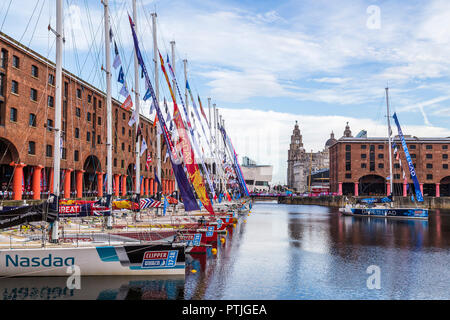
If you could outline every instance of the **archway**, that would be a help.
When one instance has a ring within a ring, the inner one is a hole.
[[[342,186],[342,191],[343,195],[354,195],[355,190],[354,183],[352,182],[350,183],[343,183]]]
[[[450,197],[450,176],[447,176],[442,179],[441,178],[440,185],[440,194],[441,198],[443,196]]]
[[[385,180],[382,176],[376,175],[368,175],[361,177],[359,180],[359,187],[360,195],[369,196],[381,196],[386,194],[386,184]]]
[[[14,167],[10,165],[11,162],[20,163],[19,154],[16,147],[8,140],[4,138],[0,138],[0,191],[5,192],[12,191],[12,180],[14,171]]]
[[[436,196],[436,185],[434,184],[424,184],[423,187],[423,196]]]
[[[85,160],[83,168],[84,172],[83,187],[83,196],[91,197],[96,195],[98,193],[98,189],[97,172],[101,172],[101,163],[99,159],[94,155],[90,155]]]

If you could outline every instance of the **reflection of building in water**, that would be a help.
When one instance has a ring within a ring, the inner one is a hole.
[[[332,132],[329,139],[326,142],[323,150],[318,152],[307,152],[303,146],[302,137],[297,121],[296,122],[291,139],[290,147],[288,153],[287,187],[298,192],[304,192],[308,191],[308,178],[310,173],[314,173],[320,170],[327,169],[329,168],[329,147],[335,143],[334,133]]]
[[[247,157],[243,157],[243,161],[241,165],[242,173],[246,180],[247,187],[250,192],[267,191],[271,188],[269,185],[272,181],[272,177],[273,165],[257,165],[255,161],[252,160]]]

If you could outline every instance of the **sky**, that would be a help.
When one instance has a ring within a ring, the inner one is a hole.
[[[389,100],[392,112],[396,112],[404,133],[422,137],[449,137],[450,112],[450,2],[443,0],[419,1],[383,1],[379,0],[325,1],[321,0],[263,1],[169,0],[161,1],[137,0],[138,16],[138,32],[148,69],[154,73],[151,12],[157,12],[158,47],[162,55],[170,54],[170,41],[176,41],[176,75],[181,84],[184,80],[183,59],[187,59],[187,75],[194,95],[200,95],[205,108],[209,96],[219,109],[239,158],[248,156],[259,164],[274,165],[273,183],[286,183],[287,157],[290,139],[294,125],[298,121],[306,151],[321,151],[332,131],[340,139],[348,121],[354,136],[363,129],[368,131],[368,136],[387,136],[385,87],[389,87]],[[98,0],[64,0],[64,68],[104,90],[105,82],[101,67],[104,63],[103,7]],[[55,26],[54,0],[5,0],[0,3],[0,30],[54,61],[54,36],[47,28],[48,24]],[[110,0],[110,13],[114,38],[118,45],[129,86],[133,87],[133,63],[132,40],[126,13],[132,11],[131,0]],[[160,71],[161,97],[171,98]],[[121,87],[113,80],[113,97],[123,101],[118,92]],[[145,104],[143,113],[153,120]]]

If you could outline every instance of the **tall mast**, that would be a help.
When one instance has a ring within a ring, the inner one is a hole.
[[[106,101],[107,123],[107,194],[110,195],[112,194],[112,105],[111,101],[112,97],[111,92],[111,73],[110,50],[110,26],[109,15],[108,0],[103,0],[104,10],[105,41],[105,53],[106,75]],[[111,226],[111,215],[107,217],[107,227],[110,228]]]
[[[158,50],[156,32],[156,19],[157,15],[156,12],[151,14],[152,16],[152,29],[153,35],[154,57],[154,61],[155,65],[154,69],[155,75],[155,92],[156,100],[159,106],[159,77],[158,60],[159,62],[158,54]],[[161,177],[161,136],[157,132],[157,174],[162,184]],[[162,186],[158,186],[158,190],[162,190]]]
[[[213,135],[214,139],[213,148],[215,155],[217,155],[217,148],[216,129],[217,124],[216,121],[216,105],[214,102],[213,107],[213,115],[214,127]],[[220,194],[220,185],[218,181],[218,166],[219,166],[217,157],[216,156],[214,160],[217,161],[215,169],[215,175],[214,179],[217,185],[216,187]]]
[[[208,97],[208,102],[209,118],[209,127],[211,131],[211,99],[212,98]]]
[[[390,190],[392,195],[393,193],[393,178],[392,159],[391,134],[390,117],[389,100],[388,93],[388,89],[386,86],[385,91],[386,89],[386,94],[387,114],[388,134],[389,151],[388,149],[389,155],[389,161],[390,179]]]
[[[61,142],[61,113],[62,91],[62,48],[63,42],[62,38],[63,26],[63,7],[62,0],[57,0],[56,7],[56,59],[55,82],[55,106],[54,149],[53,154],[54,158],[53,167],[53,192],[57,197],[59,202],[60,188],[60,174]],[[53,222],[52,228],[51,241],[58,241],[58,226],[59,214],[57,220]]]
[[[136,130],[136,136],[140,125],[140,108],[139,85],[139,64],[136,53],[134,56],[134,84],[135,100],[135,104],[136,124],[135,122]],[[135,148],[135,193],[140,194],[141,187],[140,186],[140,151],[141,137],[138,135]],[[137,34],[137,20],[136,1],[134,0],[132,1],[133,11],[133,20],[135,27],[135,31]]]
[[[171,46],[171,56],[173,73],[175,74],[176,70],[175,55],[175,41],[172,41],[170,42]],[[175,180],[175,186],[174,190],[177,191],[178,191],[178,187],[176,179]],[[173,88],[176,88],[176,80],[174,77],[173,82]],[[176,101],[176,95],[175,93],[174,97],[175,103]]]
[[[56,9],[56,54],[55,91],[55,119],[54,150],[53,177],[53,193],[59,197],[60,193],[60,170],[61,144],[61,113],[62,91],[62,28],[63,24],[62,20],[63,16],[63,7],[62,0],[57,0]]]
[[[185,59],[183,60],[184,70],[184,74],[185,82],[184,80],[185,94],[185,101],[186,111],[189,116],[189,106],[188,93],[186,85],[187,81],[187,60]],[[187,122],[187,119],[186,120]]]

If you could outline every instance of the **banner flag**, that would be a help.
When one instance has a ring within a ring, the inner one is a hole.
[[[147,148],[147,144],[144,137],[142,139],[142,143],[140,152],[140,156],[142,156]]]
[[[128,123],[128,124],[131,128],[135,122],[136,124],[136,114],[134,109],[132,112],[132,114]]]
[[[210,214],[214,214],[214,211],[207,193],[205,183],[195,159],[195,154],[190,142],[188,135],[179,111],[167,73],[164,66],[164,61],[160,53],[161,68],[164,74],[172,96],[174,108],[173,120],[177,129],[179,137],[179,143],[181,147],[185,165],[188,172],[189,178],[199,198],[203,205],[208,211]]]
[[[423,200],[423,196],[421,192],[420,186],[411,157],[408,150],[406,142],[399,123],[396,113],[394,113],[393,116],[395,122],[397,126],[399,137],[400,137],[402,146],[405,153],[406,159],[411,175],[414,184],[416,197],[417,201],[422,202]]]
[[[175,177],[177,181],[178,187],[185,206],[185,211],[199,210],[193,191],[185,174],[182,162],[176,153],[168,132],[162,113],[160,109],[146,68],[139,47],[137,36],[134,27],[134,23],[129,15],[129,20],[132,33],[136,57],[142,69],[147,86],[150,90],[153,102],[157,113],[158,121],[162,129],[165,142],[166,140],[167,147],[170,151],[170,157]],[[156,173],[156,167],[155,170],[155,178],[157,178]]]

